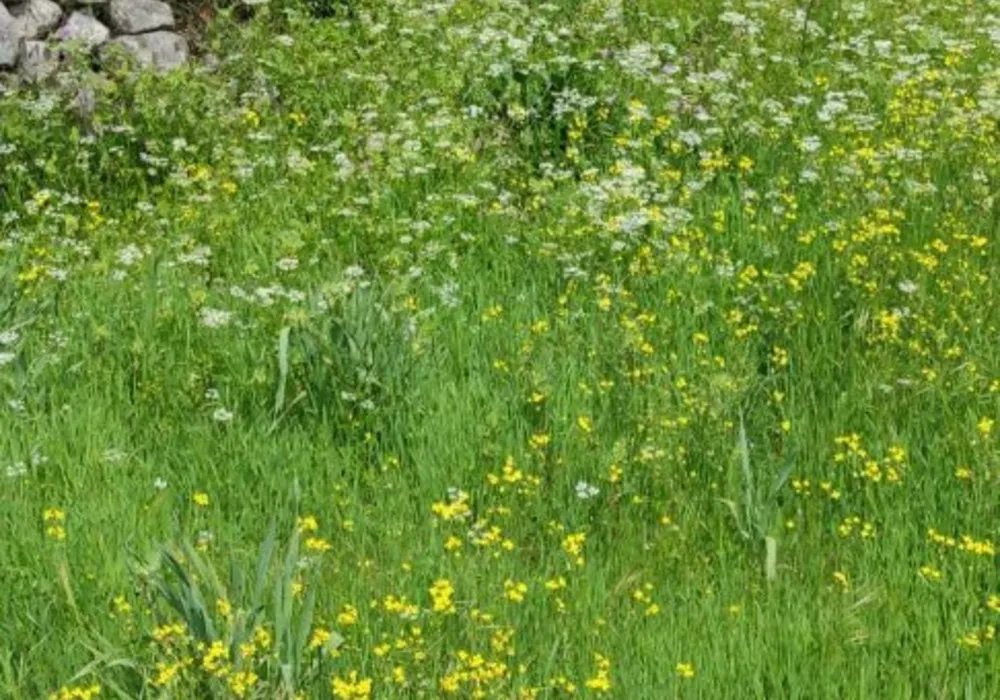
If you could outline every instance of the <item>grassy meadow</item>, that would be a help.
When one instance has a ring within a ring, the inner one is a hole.
[[[309,698],[1000,698],[1000,253],[1000,1],[910,0],[510,0],[273,0],[242,22],[223,10],[198,41],[220,60],[163,75],[63,73],[62,83],[6,89],[0,107],[0,696],[19,700]]]

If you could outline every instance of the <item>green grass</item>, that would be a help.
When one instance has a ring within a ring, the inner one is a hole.
[[[0,696],[125,698],[432,697],[996,697],[997,675],[1000,369],[998,292],[998,3],[925,3],[445,2],[376,1],[326,5],[318,20],[293,3],[275,3],[244,25],[219,17],[202,44],[225,59],[215,72],[193,67],[167,76],[69,76],[69,86],[19,89],[0,99],[0,528]],[[70,108],[77,89],[93,89],[98,109],[84,118]]]

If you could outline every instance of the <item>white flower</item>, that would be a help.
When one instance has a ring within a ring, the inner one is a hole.
[[[597,487],[584,481],[578,481],[575,487],[576,495],[579,499],[584,500],[592,498],[598,495],[600,491]]]
[[[131,244],[119,250],[117,254],[117,259],[120,264],[126,267],[131,266],[140,261],[144,256],[143,252],[134,244]]]
[[[166,489],[168,485],[167,481],[161,477],[154,478],[153,486],[155,490],[161,491]]]
[[[15,330],[11,329],[6,331],[0,332],[0,345],[7,346],[12,345],[18,341],[20,337],[19,333]]]
[[[0,367],[4,366],[10,363],[15,359],[16,355],[11,352],[0,352]]]
[[[228,311],[206,307],[199,310],[199,319],[202,326],[210,328],[219,328],[227,325],[231,322],[232,313]]]
[[[235,414],[224,407],[220,407],[215,410],[212,417],[216,422],[225,423],[231,422]]]
[[[110,448],[104,451],[104,460],[110,463],[119,463],[123,461],[127,458],[127,454],[122,450],[115,448]]]
[[[822,145],[821,139],[817,136],[810,135],[801,139],[800,146],[801,150],[807,153],[813,153],[819,150]]]
[[[299,260],[293,256],[290,256],[279,259],[276,265],[279,270],[288,272],[296,270],[299,265]]]

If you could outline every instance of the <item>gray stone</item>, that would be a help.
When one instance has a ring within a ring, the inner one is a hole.
[[[57,26],[62,15],[62,10],[59,5],[51,0],[28,0],[11,8],[11,14],[23,24],[23,34],[26,39],[37,39],[45,37]]]
[[[16,67],[17,62],[19,55],[21,38],[10,36],[0,32],[0,69],[10,69]]]
[[[109,11],[111,26],[115,31],[127,34],[135,34],[174,27],[174,17],[170,7],[167,3],[156,0],[110,0]]]
[[[24,40],[21,46],[19,65],[20,76],[29,81],[39,81],[49,77],[58,69],[59,61],[57,52],[53,51],[50,45],[43,41],[33,40]]]
[[[189,53],[186,40],[179,34],[167,31],[157,31],[135,35],[125,35],[116,37],[108,42],[108,46],[121,46],[133,56],[140,66],[154,68],[161,71],[169,70],[180,66],[186,62]]]
[[[64,25],[56,31],[54,36],[61,41],[77,41],[90,48],[94,48],[106,42],[110,37],[110,31],[106,26],[89,14],[82,12],[73,12]]]
[[[24,37],[24,23],[10,14],[4,5],[0,2],[0,68],[12,68],[16,66],[20,50],[20,44]]]

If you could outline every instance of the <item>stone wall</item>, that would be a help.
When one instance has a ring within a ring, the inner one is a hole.
[[[187,40],[176,29],[175,17],[170,4],[157,0],[18,0],[0,0],[0,71],[16,71],[24,80],[33,81],[44,79],[55,72],[71,47],[92,53],[96,57],[105,56],[117,50],[130,54],[139,65],[157,70],[168,70],[186,63],[189,53]]]

